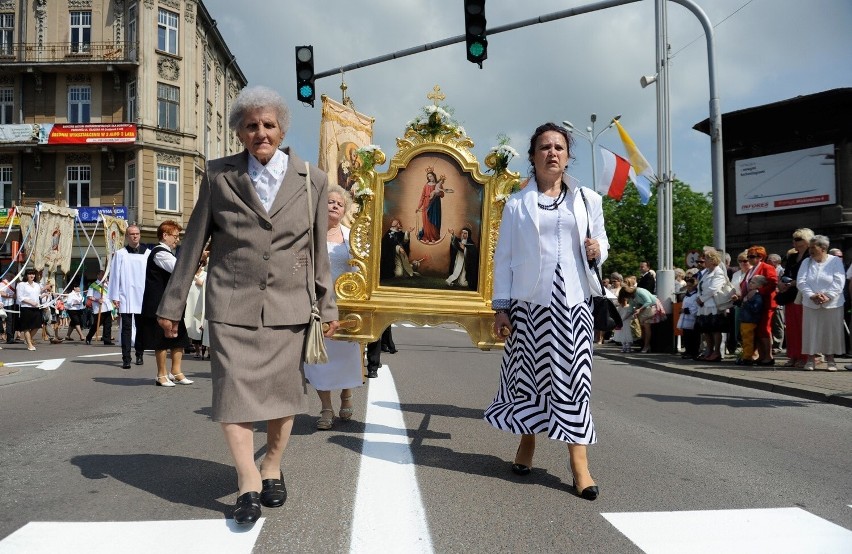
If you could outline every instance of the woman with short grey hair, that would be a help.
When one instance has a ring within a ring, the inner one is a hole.
[[[326,336],[331,337],[339,325],[325,237],[328,227],[327,174],[296,156],[290,148],[279,149],[289,125],[289,111],[280,95],[265,87],[244,88],[232,106],[229,123],[246,149],[242,153],[209,161],[174,270],[156,313],[167,338],[176,336],[191,283],[204,247],[212,237],[205,303],[210,343],[212,386],[212,420],[220,423],[235,466],[239,491],[232,517],[237,524],[253,524],[261,517],[261,507],[280,507],[288,497],[280,464],[290,437],[295,415],[307,412],[308,398],[302,363],[312,304],[317,305],[323,321],[330,323]],[[266,428],[266,449],[258,467],[255,461],[254,424],[264,420]]]
[[[788,253],[784,266],[784,275],[778,280],[776,299],[777,304],[784,306],[785,318],[785,337],[787,345],[787,361],[784,367],[792,367],[803,368],[807,360],[807,356],[802,353],[803,319],[803,304],[795,302],[799,291],[796,283],[800,266],[809,256],[809,249],[810,239],[814,237],[813,231],[808,228],[799,228],[792,233],[793,249]]]
[[[228,121],[229,128],[237,132],[247,114],[260,109],[270,111],[275,116],[282,135],[288,133],[290,122],[290,111],[286,104],[277,92],[264,86],[244,88],[232,105]]]
[[[824,353],[828,371],[837,371],[834,355],[846,353],[843,320],[845,274],[841,258],[828,254],[829,238],[823,235],[815,235],[810,241],[809,249],[810,257],[804,260],[798,272],[797,285],[802,297],[803,319],[802,353],[808,355],[804,370],[815,370],[815,354]]]

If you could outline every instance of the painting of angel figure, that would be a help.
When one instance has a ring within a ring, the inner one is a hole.
[[[450,156],[440,152],[426,152],[415,156],[391,179],[385,182],[382,227],[380,285],[447,290],[478,290],[480,256],[478,247],[481,231],[483,200],[483,187]],[[462,261],[456,270],[459,253]]]

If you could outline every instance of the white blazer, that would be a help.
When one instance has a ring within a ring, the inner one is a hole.
[[[714,294],[720,291],[727,279],[725,270],[720,263],[714,270],[705,272],[699,283],[699,291],[698,298],[703,302],[703,306],[699,306],[698,315],[712,315],[717,313],[717,307],[714,298]]]
[[[542,240],[554,240],[554,237],[542,237],[539,232],[538,186],[533,177],[524,189],[511,195],[508,199],[504,208],[494,260],[494,286],[493,299],[516,299],[543,305],[549,305],[552,288],[549,274],[542,280],[542,267],[541,244]],[[581,193],[572,194],[581,185],[572,177],[565,177],[562,181],[569,187],[568,195],[574,197],[573,210],[580,239],[576,256],[578,267],[584,268],[591,295],[603,296],[599,280],[593,270],[588,267],[584,244],[589,220],[591,236],[599,242],[600,248],[598,263],[599,268],[607,258],[609,245],[604,223],[601,195],[587,188],[582,189],[588,204],[588,215]]]

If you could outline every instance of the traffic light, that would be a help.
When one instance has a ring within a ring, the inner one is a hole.
[[[478,64],[482,69],[482,63],[487,57],[486,21],[484,8],[485,0],[464,0],[465,18],[465,25],[467,56],[468,61]]]
[[[297,99],[304,103],[309,103],[313,108],[315,98],[314,67],[313,47],[308,45],[306,46],[296,46],[295,50],[296,58],[297,94]]]

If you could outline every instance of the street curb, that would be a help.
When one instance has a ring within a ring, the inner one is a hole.
[[[614,353],[596,351],[595,354],[608,359],[666,372],[736,385],[754,389],[846,407],[852,409],[852,394],[827,394],[819,391],[797,386],[766,382],[761,380],[743,378],[739,376],[728,376],[656,362],[646,357],[640,359],[618,355]]]

